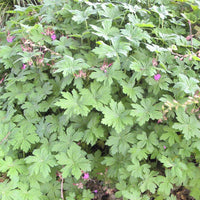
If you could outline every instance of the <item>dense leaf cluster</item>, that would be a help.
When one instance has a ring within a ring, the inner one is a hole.
[[[199,85],[200,53],[200,5],[198,0],[178,0],[174,1],[150,0],[95,1],[81,0],[43,0],[41,5],[30,5],[26,7],[16,6],[15,10],[9,12],[13,14],[0,33],[0,170],[0,199],[5,200],[48,200],[71,199],[89,200],[95,198],[99,193],[86,186],[87,182],[101,180],[107,190],[116,188],[115,197],[134,200],[157,199],[175,200],[172,189],[183,185],[191,191],[191,196],[200,199],[200,170],[199,166],[200,158],[200,115],[199,111],[200,101]],[[89,174],[90,178],[84,178],[85,173]]]

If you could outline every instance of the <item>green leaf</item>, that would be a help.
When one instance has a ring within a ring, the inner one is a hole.
[[[8,91],[4,93],[0,98],[1,99],[7,99],[12,102],[13,101],[16,99],[17,99],[19,104],[20,104],[24,103],[26,98],[28,94],[32,89],[33,88],[33,84],[29,83],[25,84],[20,82],[21,83],[10,84],[12,85],[7,85],[6,90]]]
[[[26,172],[26,168],[25,163],[23,159],[17,159],[13,160],[12,157],[6,156],[4,161],[2,158],[0,161],[0,171],[3,172],[7,172],[7,176],[8,176],[12,179],[16,181],[16,176],[18,180],[19,175],[24,173]]]
[[[52,150],[58,152],[65,152],[65,154],[70,147],[73,142],[77,142],[80,141],[83,136],[83,133],[79,131],[75,131],[72,127],[68,127],[70,128],[67,128],[66,133],[62,134],[57,138],[60,140],[55,142],[53,147]]]
[[[110,85],[114,82],[112,81],[116,80],[120,82],[124,79],[128,77],[127,76],[124,72],[120,70],[120,65],[118,61],[115,61],[110,67],[106,69],[106,72],[100,69],[93,69],[96,71],[91,73],[90,78],[95,79],[96,79],[96,81],[102,82],[103,80],[105,87],[111,86]]]
[[[156,101],[152,98],[145,98],[147,99],[142,99],[141,104],[142,105],[136,104],[132,104],[133,110],[131,111],[131,115],[137,117],[138,124],[141,126],[150,119],[161,119],[162,117],[162,115],[160,107],[158,104],[155,104]]]
[[[20,197],[20,192],[17,188],[17,183],[13,181],[9,181],[9,183],[7,179],[6,181],[2,182],[0,182],[0,196],[1,200],[18,200],[22,199]]]
[[[39,138],[37,134],[36,133],[36,127],[29,121],[25,119],[23,119],[18,125],[17,127],[13,129],[12,134],[9,136],[11,137],[9,141],[10,145],[11,143],[13,147],[13,149],[19,149],[19,148],[25,152],[28,152],[31,147],[31,144],[35,144],[35,143],[39,142]]]
[[[115,19],[120,18],[120,17],[122,14],[119,9],[117,5],[110,4],[110,6],[105,6],[107,5],[103,4],[100,6],[103,8],[98,11],[100,15],[110,19],[113,20]]]
[[[103,28],[101,28],[95,25],[90,25],[96,32],[93,33],[99,36],[99,37],[103,37],[105,40],[109,40],[114,36],[115,36],[119,33],[119,29],[115,28],[117,27],[112,27],[112,20],[108,19],[107,20],[103,20],[102,23]]]
[[[92,191],[84,189],[83,191],[82,198],[84,200],[90,200],[94,198],[94,194],[90,192]]]
[[[57,165],[56,161],[53,155],[44,148],[39,148],[41,149],[35,149],[33,152],[33,156],[29,156],[25,158],[26,163],[30,164],[29,169],[31,175],[35,175],[39,174],[39,173],[43,175],[44,178],[48,177],[51,171],[51,168],[49,167],[53,167]]]
[[[153,44],[152,45],[146,44],[147,49],[149,49],[149,51],[159,53],[163,52],[168,51],[168,49],[161,47],[157,45]]]
[[[162,163],[163,163],[166,168],[169,168],[174,166],[174,162],[169,158],[166,157],[162,155],[162,157],[158,160]]]
[[[111,99],[110,107],[104,107],[102,111],[104,115],[104,118],[102,119],[102,123],[106,125],[111,126],[115,129],[117,133],[121,132],[127,125],[132,125],[133,123],[133,119],[130,115],[130,111],[125,109],[125,108],[122,103],[122,102],[117,103],[112,100]]]
[[[200,123],[194,115],[190,116],[189,116],[185,113],[183,109],[179,109],[176,113],[177,115],[177,119],[179,123],[174,123],[174,125],[172,127],[181,131],[186,139],[187,140],[191,139],[191,137],[193,137],[198,136],[196,137],[200,138]]]
[[[102,139],[104,136],[104,131],[103,126],[100,125],[100,115],[92,113],[91,114],[89,117],[90,119],[87,124],[87,128],[88,129],[84,130],[83,141],[84,141],[88,144],[95,145],[95,143],[96,143],[98,139]]]
[[[123,36],[133,44],[135,48],[140,46],[140,41],[144,39],[148,41],[150,41],[150,37],[148,33],[143,31],[141,28],[137,27],[135,27],[131,24],[126,24],[125,27],[125,29],[121,29],[121,32]]]
[[[74,144],[73,143],[69,149],[68,149],[67,153],[61,152],[60,154],[56,155],[56,159],[58,160],[58,164],[63,165],[64,165],[64,167],[61,171],[63,172],[63,177],[66,178],[72,175],[78,180],[82,174],[82,170],[86,172],[91,170],[90,162],[85,158],[85,152],[81,150],[81,149],[78,145]]]
[[[132,83],[130,80],[127,84],[124,80],[121,84],[123,88],[123,92],[129,96],[132,100],[134,102],[138,101],[136,100],[138,99],[142,99],[144,91],[141,86],[135,86],[134,88],[134,84],[136,83]]]
[[[179,143],[180,141],[180,139],[178,135],[174,129],[170,126],[165,126],[164,128],[164,132],[161,136],[160,139],[164,141],[168,140],[169,145],[171,146],[176,143]]]
[[[111,39],[112,45],[113,46],[115,51],[120,55],[128,56],[128,52],[131,51],[132,47],[131,49],[130,44],[129,42],[123,42],[120,37],[115,37]]]
[[[197,89],[198,91],[199,87],[199,86],[196,84],[200,82],[196,79],[192,77],[188,78],[186,75],[182,74],[180,74],[179,77],[180,81],[176,83],[174,87],[176,88],[180,88],[183,91],[188,94],[194,95]]]
[[[134,162],[138,160],[140,161],[144,159],[147,159],[148,155],[147,154],[147,150],[144,148],[141,149],[136,146],[134,147],[133,147],[128,151],[132,154],[131,155],[132,162]]]
[[[100,83],[96,81],[92,81],[90,85],[90,89],[85,89],[87,88],[82,89],[80,92],[84,101],[87,101],[87,104],[92,106],[96,108],[98,110],[102,108],[104,104],[105,106],[106,104],[107,106],[111,99],[111,94],[110,96],[111,90],[110,92],[110,87],[105,86]]]
[[[41,197],[42,195],[42,194],[38,189],[34,188],[29,189],[29,185],[27,184],[19,184],[20,191],[20,195],[22,200],[34,200]]]
[[[167,9],[164,5],[159,6],[159,7],[154,5],[151,9],[152,10],[157,13],[158,13],[160,18],[164,20],[167,16],[171,16],[170,15]]]
[[[69,75],[74,75],[74,73],[80,70],[85,69],[90,67],[89,65],[85,63],[83,59],[80,58],[75,60],[73,57],[66,55],[65,55],[63,59],[57,62],[54,66],[55,69],[56,67],[56,73],[58,72],[62,72],[63,76],[65,77]]]
[[[78,94],[76,90],[72,90],[72,94],[69,92],[62,92],[62,94],[65,99],[60,99],[57,103],[56,101],[55,105],[60,107],[66,110],[64,113],[69,118],[73,116],[74,115],[79,115],[79,114],[86,117],[89,112],[90,111],[88,107],[87,108],[88,103],[84,101],[84,99]]]
[[[169,196],[172,188],[173,188],[173,181],[169,174],[167,174],[167,177],[160,176],[156,177],[159,178],[159,183],[160,181],[158,191],[159,194],[163,194],[167,196]]]
[[[158,145],[158,141],[157,136],[154,132],[150,133],[150,134],[147,138],[147,135],[144,131],[142,134],[138,134],[137,137],[137,139],[140,141],[137,143],[137,147],[142,149],[142,147],[143,149],[145,145],[146,146],[146,150],[151,153],[152,153],[154,149],[155,148],[153,147]]]
[[[69,10],[74,16],[72,17],[72,21],[73,20],[79,24],[87,20],[89,16],[96,13],[96,12],[92,7],[88,7],[85,11],[75,10]]]
[[[0,58],[5,59],[9,58],[14,52],[13,53],[13,48],[12,48],[8,46],[1,46],[0,53]]]
[[[158,172],[154,171],[147,170],[149,171],[145,173],[143,177],[143,179],[140,183],[139,186],[140,184],[140,189],[142,193],[148,190],[152,193],[155,193],[157,186],[157,182],[156,177],[158,174]]]
[[[115,154],[114,156],[110,157],[108,156],[103,158],[105,159],[100,163],[103,164],[110,167],[108,167],[107,176],[113,178],[111,177],[119,178],[120,172],[120,168],[124,168],[124,166],[128,165],[126,164],[130,164],[129,159],[125,156],[124,156],[121,154]]]
[[[111,137],[110,135],[106,142],[106,145],[111,146],[111,148],[110,150],[112,155],[119,153],[123,153],[121,154],[125,155],[129,149],[131,144],[134,144],[136,141],[133,133],[128,129],[127,129],[122,132],[120,132],[118,133],[113,130],[112,132],[111,130]]]
[[[124,42],[120,40],[120,37],[113,37],[115,38],[111,38],[112,46],[110,46],[106,44],[102,41],[99,41],[98,44],[100,44],[100,47],[96,47],[93,51],[95,54],[99,55],[99,58],[103,58],[105,57],[109,58],[118,57],[118,54],[121,55],[127,56],[129,51],[131,50],[130,44],[128,42]]]
[[[95,48],[95,49],[92,50],[93,52],[99,56],[99,58],[105,58],[103,57],[112,58],[117,56],[117,53],[113,47],[106,44],[102,41],[98,41],[98,43],[100,46]]]
[[[143,178],[144,173],[148,172],[150,168],[150,165],[149,164],[145,164],[141,165],[139,161],[135,160],[134,160],[132,165],[129,165],[127,168],[127,170],[131,173],[131,177],[132,176],[135,178]]]
[[[69,50],[68,48],[73,49],[77,49],[79,47],[79,43],[77,42],[78,41],[71,38],[68,38],[63,36],[59,38],[61,39],[59,40],[55,40],[53,43],[55,46],[56,44],[55,51],[61,53],[65,52],[68,55],[70,55]]]

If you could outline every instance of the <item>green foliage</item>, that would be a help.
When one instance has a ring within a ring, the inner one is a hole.
[[[58,159],[58,164],[63,165],[65,165],[63,169],[61,170],[63,173],[63,177],[65,178],[71,175],[72,175],[77,179],[79,179],[82,173],[81,170],[86,171],[90,171],[91,169],[89,161],[85,158],[85,152],[81,150],[79,146],[75,144],[71,144],[70,148],[69,149],[66,154],[63,152],[59,153],[56,157],[57,161]]]
[[[135,1],[105,1],[72,0],[14,1],[16,6],[5,15],[7,6],[13,6],[0,0],[1,15],[0,48],[0,199],[5,200],[58,200],[70,199],[85,200],[96,199],[104,192],[116,191],[115,198],[144,200],[157,199],[175,200],[175,188],[185,187],[191,191],[190,195],[196,199],[200,199],[199,193],[200,187],[199,181],[200,177],[199,165],[200,159],[200,115],[199,111],[200,101],[199,84],[200,38],[199,27],[200,5],[198,1],[181,0],[177,1],[145,0]],[[10,18],[5,21],[4,15]]]

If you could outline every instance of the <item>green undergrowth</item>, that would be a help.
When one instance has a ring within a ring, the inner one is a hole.
[[[198,0],[137,0],[108,1],[66,0],[43,0],[40,5],[28,5],[24,7],[16,5],[14,10],[9,11],[10,16],[0,33],[0,199],[5,200],[88,200],[100,198],[100,193],[114,191],[116,197],[125,200],[175,200],[174,189],[182,186],[190,190],[190,195],[196,199],[200,199],[200,120],[199,104],[200,98],[199,86],[200,62],[200,4]],[[100,182],[103,189],[89,187]]]

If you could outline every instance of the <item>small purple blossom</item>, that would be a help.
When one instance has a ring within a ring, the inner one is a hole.
[[[164,144],[163,148],[166,149],[166,146]]]
[[[86,180],[90,179],[89,178],[89,174],[88,173],[84,173],[83,179]]]
[[[20,69],[24,69],[22,70],[26,69],[27,65],[23,64],[22,68]]]
[[[94,193],[98,193],[98,190],[94,190]]]
[[[51,39],[54,40],[56,39],[56,35],[54,33],[52,36],[51,34]]]
[[[14,36],[12,36],[8,35],[7,38],[7,42],[12,43],[14,38],[16,37]]]
[[[154,74],[154,80],[158,81],[161,77],[161,75],[160,74],[156,74],[155,76]]]

